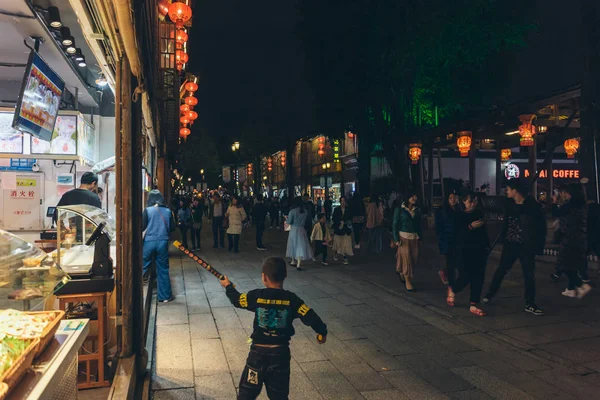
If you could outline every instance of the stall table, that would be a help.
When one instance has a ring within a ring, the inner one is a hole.
[[[34,360],[32,368],[9,394],[6,400],[72,400],[77,399],[78,353],[89,331],[89,319],[62,320],[53,340],[41,356]]]

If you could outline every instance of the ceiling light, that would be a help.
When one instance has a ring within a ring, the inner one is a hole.
[[[62,24],[59,11],[57,7],[52,6],[48,8],[49,22],[50,27],[57,29],[63,26],[62,25]]]
[[[66,48],[66,52],[71,55],[73,55],[78,51],[76,50],[74,39],[72,44],[67,46]]]
[[[85,59],[82,53],[81,49],[76,49],[76,53],[74,55],[75,60],[77,61],[81,61]]]
[[[73,41],[73,37],[71,35],[70,29],[67,27],[62,27],[60,30],[61,42],[64,46],[68,46],[72,45]]]
[[[78,62],[78,66],[81,67],[86,67],[87,63],[86,65],[85,59],[80,60]]]

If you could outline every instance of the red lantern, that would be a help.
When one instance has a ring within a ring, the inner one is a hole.
[[[191,134],[191,132],[189,128],[181,128],[180,131],[180,137],[184,138],[184,139]]]
[[[182,104],[180,107],[181,114],[182,113],[186,113],[190,111],[190,106],[186,104]]]
[[[526,147],[533,146],[534,142],[534,136],[536,132],[535,127],[532,123],[536,115],[534,114],[526,114],[519,117],[522,123],[519,127],[519,135],[521,136],[520,141],[520,145]]]
[[[268,171],[272,171],[272,164],[273,166],[272,161],[273,161],[271,157],[270,156],[267,160],[267,167]]]
[[[178,63],[184,64],[188,62],[189,57],[187,53],[186,53],[182,50],[177,50],[176,53],[176,63],[180,64]]]
[[[190,121],[194,121],[196,120],[198,116],[197,112],[193,111],[188,111],[186,115],[187,117]]]
[[[191,95],[185,98],[185,102],[188,106],[192,107],[198,104],[198,99]]]
[[[417,164],[421,156],[422,152],[422,144],[418,143],[411,143],[413,144],[409,144],[409,150],[408,154],[409,158],[410,159],[412,164]]]
[[[511,148],[501,149],[501,159],[502,161],[506,161],[510,160],[512,153]]]
[[[321,156],[323,156],[325,152],[323,151],[325,150],[319,149],[318,151],[318,155]]]
[[[175,2],[169,7],[168,14],[171,20],[176,24],[177,28],[183,28],[183,26],[187,21],[191,19],[192,15],[192,10],[187,4],[179,2]]]
[[[347,135],[349,139],[353,139],[355,135],[354,136],[353,132],[349,131]]]
[[[193,92],[197,91],[198,87],[198,85],[194,82],[189,82],[184,85],[185,90],[186,90],[193,93]]]
[[[184,29],[177,29],[175,38],[176,40],[176,44],[178,49],[182,48],[184,43],[187,42],[188,38],[189,38],[188,35]]]
[[[472,141],[472,133],[469,131],[461,131],[463,132],[458,132],[458,134],[457,145],[461,156],[464,157],[468,156],[471,147]]]
[[[282,167],[285,167],[286,163],[286,157],[285,153],[282,153],[280,157],[280,163]]]
[[[567,139],[564,143],[565,152],[567,153],[567,157],[570,158],[574,158],[574,157],[577,152],[579,148],[579,140],[575,138],[571,138],[573,139]]]
[[[190,119],[185,115],[180,118],[180,122],[185,125],[189,123],[190,121]]]

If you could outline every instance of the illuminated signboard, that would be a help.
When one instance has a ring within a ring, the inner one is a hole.
[[[552,174],[554,178],[563,179],[580,179],[580,171],[576,169],[554,169]],[[546,169],[540,171],[539,178],[548,178],[548,173]],[[525,178],[530,176],[529,170],[525,170],[524,174]]]
[[[333,142],[333,154],[334,162],[339,163],[340,161],[340,141],[339,139],[335,139]]]

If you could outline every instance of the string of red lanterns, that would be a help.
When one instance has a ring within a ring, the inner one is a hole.
[[[184,24],[191,19],[192,15],[192,9],[186,4],[182,2],[174,2],[169,6],[168,13],[170,20],[175,23],[177,28],[183,28]]]

